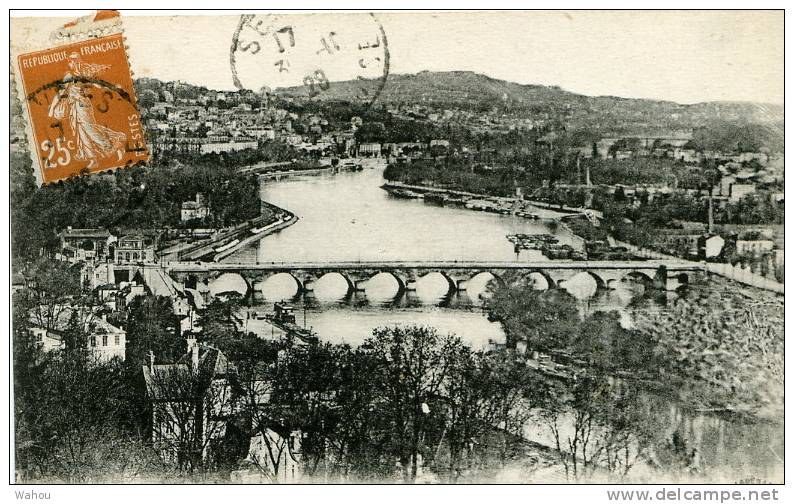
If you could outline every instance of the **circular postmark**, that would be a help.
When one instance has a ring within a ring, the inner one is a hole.
[[[30,116],[32,132],[40,163],[44,171],[45,181],[55,180],[84,171],[96,172],[123,166],[132,166],[145,160],[148,155],[143,128],[137,107],[135,96],[121,86],[99,78],[83,76],[69,76],[39,86],[25,96]]]
[[[111,105],[114,101],[125,102],[134,108],[136,105],[133,97],[122,87],[98,78],[75,76],[67,79],[61,79],[50,82],[39,87],[26,95],[26,100],[37,105],[45,105],[50,106],[55,96],[61,93],[70,85],[80,85],[85,90],[93,87],[98,91],[96,95],[92,94],[90,90],[82,92],[86,97],[98,103],[94,109],[103,114],[110,111]]]
[[[234,85],[241,90],[247,89],[264,92],[275,88],[287,89],[290,94],[308,99],[319,99],[332,96],[336,98],[362,102],[370,106],[375,102],[385,86],[389,71],[389,54],[387,38],[383,27],[374,14],[360,14],[269,14],[259,15],[249,14],[241,16],[233,37],[230,52],[230,63]]]

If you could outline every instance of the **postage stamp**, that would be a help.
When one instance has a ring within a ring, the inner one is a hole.
[[[52,46],[41,50],[22,53],[15,57],[17,86],[24,95],[24,109],[26,113],[29,147],[39,183],[51,183],[85,171],[92,173],[133,165],[147,160],[149,155],[140,118],[122,32],[102,34],[110,30],[99,30],[99,34],[93,34],[82,41]]]
[[[366,3],[374,11],[305,9],[295,9],[262,10],[120,11],[77,14],[12,12],[10,17],[9,192],[9,363],[14,394],[9,404],[9,471],[17,501],[92,504],[92,484],[105,504],[109,485],[126,484],[125,494],[151,489],[154,503],[173,504],[161,488],[179,484],[174,495],[183,500],[192,484],[248,490],[244,504],[263,500],[258,484],[315,485],[524,485],[506,498],[577,484],[588,501],[675,504],[702,500],[727,501],[772,501],[785,479],[785,10],[762,10],[391,10]],[[356,504],[355,492],[339,493],[339,504]],[[487,498],[505,500],[490,486]]]
[[[316,16],[299,17],[274,14],[259,15],[246,14],[241,16],[233,36],[230,53],[231,68],[234,84],[239,90],[246,89],[262,92],[277,88],[293,88],[302,97],[312,99],[328,95],[333,86],[345,85],[343,97],[370,105],[375,102],[384,88],[389,72],[389,51],[387,37],[382,25],[373,13],[366,17],[356,16],[356,22],[344,22],[340,17]]]

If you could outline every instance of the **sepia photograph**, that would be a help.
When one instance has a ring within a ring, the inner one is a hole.
[[[784,481],[784,10],[565,10],[123,11],[10,11],[9,32],[9,480],[16,500],[53,500],[63,485],[494,485],[613,485],[603,501],[699,500],[692,485],[737,485],[719,502],[777,500]]]

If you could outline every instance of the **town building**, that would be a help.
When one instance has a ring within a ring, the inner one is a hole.
[[[214,153],[233,152],[249,149],[258,149],[258,142],[255,138],[245,137],[238,137],[234,138],[226,137],[209,137],[206,142],[201,145],[200,150],[202,154]]]
[[[209,206],[203,194],[201,193],[196,193],[195,200],[187,201],[183,202],[181,206],[181,221],[183,222],[195,219],[202,219],[207,217],[210,213]]]
[[[754,184],[743,184],[733,183],[730,188],[730,200],[735,202],[740,200],[747,195],[755,192],[756,188]]]
[[[250,137],[259,139],[263,138],[267,140],[275,140],[275,130],[271,127],[252,126],[245,129],[245,134]]]
[[[205,139],[194,137],[180,137],[176,138],[172,137],[158,137],[153,142],[154,149],[158,152],[167,151],[184,153],[201,152]]]
[[[219,446],[226,434],[226,425],[236,411],[235,401],[230,379],[236,370],[220,350],[191,341],[186,354],[174,364],[154,364],[155,356],[150,353],[150,363],[142,367],[150,414],[148,427],[153,444],[164,460],[175,463],[194,454],[198,454],[205,461]]]
[[[115,306],[117,311],[126,311],[133,300],[138,297],[146,294],[145,286],[141,283],[128,283],[120,285],[122,287],[115,292]]]
[[[107,258],[109,255],[110,246],[117,238],[106,229],[73,229],[71,226],[60,232],[58,236],[60,240],[60,258],[69,262],[101,260]]]
[[[119,239],[115,249],[115,262],[118,264],[126,264],[142,262],[155,262],[155,257],[154,246],[150,243],[148,239],[142,235],[135,234],[125,236]]]
[[[362,157],[381,157],[381,143],[363,143],[358,146],[358,155]]]
[[[251,437],[248,455],[242,464],[242,468],[232,472],[231,477],[235,483],[269,483],[276,482],[280,484],[299,483],[303,473],[301,464],[302,460],[301,444],[302,434],[300,430],[291,431],[283,427],[275,425]]]
[[[103,314],[99,319],[95,319],[90,323],[89,342],[89,349],[102,360],[109,360],[115,357],[125,360],[126,342],[126,331],[113,325],[107,321]]]
[[[115,272],[112,263],[95,261],[90,261],[83,264],[81,268],[81,277],[80,275],[81,286],[84,288],[94,289],[101,285],[115,282]]]
[[[82,323],[82,330],[87,336],[86,346],[89,351],[100,360],[107,361],[113,358],[124,360],[126,348],[126,331],[108,322],[104,314],[100,315],[84,309],[77,309],[69,307],[59,309],[57,315],[45,323],[46,317],[32,317],[29,332],[42,350],[47,351],[65,348],[64,336],[73,320],[78,320],[78,324]]]

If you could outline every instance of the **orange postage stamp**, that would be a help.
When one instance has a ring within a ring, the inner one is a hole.
[[[16,59],[18,83],[24,95],[23,107],[27,114],[29,145],[39,181],[43,183],[55,182],[83,172],[93,173],[136,164],[148,160],[149,154],[146,144],[122,32],[105,34],[101,29],[84,40],[21,54]]]

